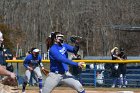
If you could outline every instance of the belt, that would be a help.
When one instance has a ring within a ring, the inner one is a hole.
[[[64,74],[69,71],[62,72],[56,71],[50,71],[57,74]]]

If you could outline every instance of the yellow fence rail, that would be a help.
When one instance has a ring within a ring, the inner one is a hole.
[[[92,63],[140,63],[140,60],[121,60],[123,61],[119,60],[72,60],[75,62],[79,62]],[[23,60],[6,60],[6,62],[11,63],[23,63]],[[49,63],[51,61],[49,60],[42,60],[43,63]]]
[[[96,86],[96,70],[97,72],[96,64],[101,63],[140,63],[140,60],[121,60],[123,61],[119,60],[72,60],[75,62],[80,62],[91,63],[95,63],[94,66],[94,71],[93,69],[94,73],[93,71],[94,75],[94,79],[93,82],[95,88]],[[23,60],[6,60],[7,63],[16,63],[17,65],[16,70],[17,78],[19,76],[19,72],[20,68],[19,67],[19,63],[23,63]],[[51,61],[49,60],[42,60],[43,63],[48,63]]]

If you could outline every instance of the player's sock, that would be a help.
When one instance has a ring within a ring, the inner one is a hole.
[[[26,92],[25,91],[25,89],[27,84],[28,83],[24,82],[22,88],[22,93]]]
[[[42,79],[39,79],[38,77],[39,85],[39,89],[42,90]]]

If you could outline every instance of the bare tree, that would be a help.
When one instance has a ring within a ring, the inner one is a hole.
[[[46,39],[52,31],[59,31],[65,34],[66,34],[66,38],[69,38],[69,36],[74,35],[79,35],[83,37],[83,41],[82,42],[81,47],[84,51],[84,55],[109,55],[110,49],[115,46],[127,48],[125,49],[130,51],[127,52],[131,55],[139,55],[138,51],[140,50],[139,45],[140,47],[139,38],[140,33],[136,33],[134,32],[132,33],[115,30],[112,27],[116,25],[130,25],[130,26],[139,24],[140,20],[139,6],[140,4],[139,0],[0,0],[0,19],[1,17],[0,23],[5,24],[10,27],[13,28],[17,28],[24,32],[25,33],[24,38],[24,42],[21,42],[19,37],[20,44],[19,44],[22,49],[26,52],[29,48],[33,47],[37,47],[41,48],[43,52],[46,52],[46,48],[45,41]],[[135,54],[134,53],[135,50]]]

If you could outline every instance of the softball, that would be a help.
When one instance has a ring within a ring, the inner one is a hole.
[[[86,68],[86,64],[82,64],[83,68]]]

